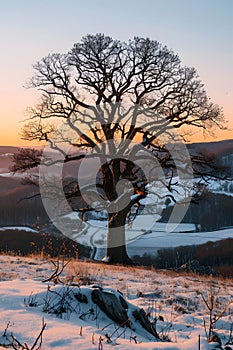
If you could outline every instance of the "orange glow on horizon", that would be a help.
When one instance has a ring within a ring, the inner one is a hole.
[[[20,127],[18,128],[14,125],[2,125],[0,132],[0,146],[6,146],[27,147],[32,147],[42,145],[42,143],[34,141],[34,142],[21,139],[20,136],[20,130],[23,125],[21,126],[19,122]],[[217,129],[213,130],[215,136],[204,134],[202,129],[196,129],[194,134],[187,137],[189,142],[211,142],[218,141],[226,139],[233,139],[233,121],[227,125],[227,130],[221,130]]]
[[[29,121],[26,121],[27,117],[26,110],[27,106],[35,106],[40,99],[40,93],[37,91],[24,89],[21,87],[13,89],[8,88],[4,90],[0,89],[1,99],[0,111],[1,115],[0,144],[2,146],[31,147],[41,145],[39,142],[31,142],[26,140],[22,140],[20,134],[22,127]],[[225,119],[230,121],[226,124],[227,130],[221,130],[216,128],[214,131],[215,136],[205,135],[202,129],[195,128],[193,135],[187,138],[189,142],[204,142],[217,141],[225,139],[233,139],[233,108],[231,108],[231,103],[229,99],[227,100],[222,96],[220,95],[218,103],[223,105],[225,101]]]

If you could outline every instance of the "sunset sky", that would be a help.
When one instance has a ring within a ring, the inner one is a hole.
[[[32,90],[28,90],[23,87],[33,73],[32,65],[50,52],[67,52],[83,35],[101,32],[121,40],[127,40],[136,35],[158,40],[172,49],[180,56],[184,65],[195,67],[206,87],[208,94],[214,102],[222,106],[229,121],[228,129],[233,129],[233,23],[232,19],[233,9],[233,0],[105,0],[0,0],[0,33],[1,37],[0,72],[0,115],[1,119],[0,138],[0,145],[27,145],[31,143],[20,140],[19,132],[23,125],[23,121],[26,117],[26,108],[36,103],[40,95]],[[217,139],[233,138],[233,130],[217,132]],[[203,140],[200,132],[194,138],[198,141]],[[212,137],[205,140],[213,140]]]

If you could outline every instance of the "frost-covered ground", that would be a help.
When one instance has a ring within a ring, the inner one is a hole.
[[[101,344],[104,350],[115,348],[120,350],[133,349],[145,350],[170,349],[194,350],[198,349],[198,336],[201,335],[201,350],[216,349],[217,343],[207,344],[203,323],[205,318],[208,328],[208,313],[201,296],[200,291],[208,298],[210,286],[214,286],[214,294],[219,289],[218,311],[222,310],[226,304],[233,300],[233,281],[207,277],[201,277],[194,275],[179,275],[170,271],[156,271],[139,268],[128,268],[88,262],[72,261],[68,264],[62,278],[63,281],[69,283],[73,280],[73,286],[66,287],[41,281],[51,275],[52,263],[39,257],[31,258],[26,258],[3,255],[0,259],[0,344],[7,344],[6,339],[3,335],[7,324],[10,323],[6,333],[9,337],[11,331],[21,343],[26,342],[30,348],[40,331],[43,317],[47,326],[43,334],[42,349],[84,349],[101,349],[99,342],[100,336],[103,340]],[[93,284],[106,288],[120,291],[127,302],[129,311],[137,307],[143,308],[151,319],[158,319],[156,328],[160,335],[168,338],[172,342],[155,342],[149,333],[141,330],[136,320],[132,329],[120,328],[115,324],[95,305],[90,300],[90,293],[93,288]],[[221,337],[223,344],[229,340],[230,330],[233,320],[233,304],[216,324],[216,331]],[[49,306],[59,299],[59,295],[64,295],[64,291],[70,296],[68,312],[57,313],[49,310]],[[75,302],[71,300],[72,293],[80,291],[88,297],[88,303]],[[107,343],[106,333],[110,336],[112,343]],[[134,335],[137,342],[133,340]],[[43,312],[43,308],[48,312]]]

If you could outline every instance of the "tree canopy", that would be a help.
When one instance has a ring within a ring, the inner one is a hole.
[[[215,125],[222,127],[224,121],[222,109],[211,101],[195,69],[183,66],[179,57],[172,51],[155,40],[137,37],[127,42],[121,42],[103,34],[86,35],[66,54],[50,54],[34,65],[35,73],[29,86],[42,91],[41,103],[29,110],[31,121],[24,127],[23,137],[28,140],[46,141],[52,149],[59,151],[64,163],[90,158],[99,160],[99,171],[86,189],[84,199],[90,207],[94,203],[105,204],[108,214],[108,223],[107,256],[113,262],[130,263],[125,246],[125,232],[124,227],[130,212],[136,205],[140,206],[140,201],[148,196],[148,184],[158,180],[168,189],[169,195],[175,202],[175,197],[172,193],[173,179],[176,174],[189,178],[194,172],[213,176],[213,172],[204,159],[196,157],[192,168],[188,161],[189,155],[177,130],[185,126],[207,129]],[[34,157],[28,167],[37,166],[42,155],[33,153]],[[69,152],[62,146],[65,142],[78,151]],[[55,160],[48,157],[42,161],[50,166]],[[25,164],[21,166],[17,160],[14,170],[25,169]],[[139,161],[150,162],[149,170]],[[158,190],[157,196],[164,196]],[[63,123],[61,128],[59,121]]]

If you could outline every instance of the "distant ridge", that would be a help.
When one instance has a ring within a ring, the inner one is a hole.
[[[188,149],[191,150],[198,152],[207,152],[210,154],[222,155],[230,153],[233,153],[233,139],[227,139],[229,140],[225,140],[210,142],[205,142],[191,143],[187,145]]]
[[[0,146],[0,154],[9,153],[13,153],[17,152],[20,147],[14,146]]]
[[[41,148],[44,146],[42,145],[33,145],[23,146],[19,146],[3,145],[5,146],[0,145],[0,152],[5,151],[9,152],[7,151],[12,150],[16,150],[16,151],[21,148]]]
[[[207,142],[196,142],[187,144],[187,148],[192,151],[199,152],[207,152],[210,154],[214,154],[218,155],[225,154],[233,153],[233,139],[228,139],[226,140],[215,141]],[[29,146],[0,146],[0,155],[6,153],[15,153],[21,148],[36,148],[38,149],[43,148],[43,145],[39,146],[33,145]]]

